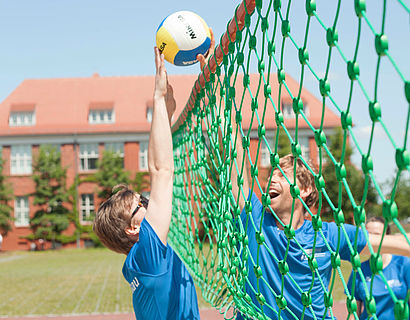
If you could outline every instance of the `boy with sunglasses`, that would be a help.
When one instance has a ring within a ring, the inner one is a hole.
[[[130,284],[133,294],[133,303],[135,315],[138,320],[164,319],[199,319],[198,303],[193,281],[186,268],[174,251],[167,243],[167,239],[172,213],[172,194],[174,169],[170,121],[176,107],[172,88],[168,83],[163,55],[155,48],[156,75],[155,80],[153,116],[148,151],[148,162],[151,185],[150,201],[122,185],[113,188],[120,190],[100,206],[95,218],[93,228],[95,232],[105,246],[114,251],[127,255],[122,271],[125,278]]]

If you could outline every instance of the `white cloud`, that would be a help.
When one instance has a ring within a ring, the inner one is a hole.
[[[367,126],[355,127],[353,129],[354,134],[357,139],[364,139],[369,140],[370,138],[372,127],[371,125]],[[373,136],[374,138],[381,139],[387,139],[387,136],[384,130],[381,126],[377,125],[376,125],[374,129]]]

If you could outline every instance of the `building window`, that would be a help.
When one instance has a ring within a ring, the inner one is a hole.
[[[146,117],[148,122],[152,122],[153,110],[153,108],[151,107],[147,107],[146,112]]]
[[[105,150],[111,152],[112,152],[118,156],[122,159],[122,167],[124,167],[124,143],[119,142],[116,142],[112,143],[106,143],[105,146]]]
[[[260,150],[260,166],[262,167],[266,167],[270,166],[270,152],[268,147],[264,140],[261,141]]]
[[[33,111],[26,111],[22,112],[10,112],[9,119],[9,126],[31,126],[35,125],[35,112]]]
[[[50,152],[56,152],[57,154],[61,154],[61,145],[59,144],[42,144],[40,147],[40,149],[48,155],[50,155]]]
[[[97,162],[99,157],[98,150],[98,144],[93,144],[89,143],[91,144],[80,144],[80,170],[82,171],[86,171],[93,170],[97,169]]]
[[[114,111],[113,109],[99,110],[93,109],[89,111],[88,120],[90,124],[103,124],[114,123],[115,121],[115,116]]]
[[[105,150],[112,152],[116,154],[122,158],[124,158],[124,143],[118,142],[114,142],[112,143],[105,143]]]
[[[295,118],[295,114],[293,110],[293,104],[291,103],[283,103],[282,106],[282,110],[284,118],[293,119]],[[306,117],[310,116],[309,115],[309,109],[307,105],[304,105],[303,107],[303,111]]]
[[[28,197],[24,196],[26,197],[16,197],[15,200],[14,210],[15,220],[15,226],[21,227],[24,226],[29,226],[29,206]]]
[[[139,153],[139,168],[141,171],[145,171],[148,170],[148,143],[146,142],[140,142],[139,145],[140,148]]]
[[[11,148],[11,167],[10,171],[12,175],[28,174],[32,174],[32,156],[31,145],[12,145]]]
[[[306,136],[302,136],[304,137],[299,137],[298,142],[300,144],[302,153],[302,157],[305,159],[310,159],[309,139],[307,136]]]
[[[80,207],[81,215],[81,221],[86,222],[92,221],[93,220],[95,216],[94,201],[94,195],[92,194],[82,194],[81,197],[81,203]]]

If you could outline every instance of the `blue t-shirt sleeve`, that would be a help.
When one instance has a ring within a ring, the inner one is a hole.
[[[339,252],[341,259],[346,260],[350,260],[350,254],[351,254],[348,243],[348,240],[353,248],[356,235],[357,229],[354,225],[344,224],[345,231],[346,229],[347,239],[342,229],[340,229],[340,243]],[[338,248],[337,247],[338,241],[338,228],[336,224],[332,222],[328,224],[328,239],[332,244],[334,249]],[[357,251],[360,253],[366,245],[366,239],[363,230],[359,228],[358,230],[357,247]]]
[[[254,219],[256,218],[255,215],[256,214],[262,212],[261,208],[263,207],[262,204],[257,196],[254,192],[250,193],[249,192],[249,196],[248,200],[250,198],[252,206],[252,213],[251,213]],[[247,216],[245,209],[246,208],[244,208],[241,213],[241,219],[244,226],[246,222]]]
[[[169,247],[163,244],[155,232],[146,219],[144,219],[141,224],[138,243],[134,245],[129,254],[129,267],[136,271],[154,275],[158,275],[167,271],[170,260],[169,255]]]
[[[402,276],[407,285],[407,290],[409,290],[410,288],[410,258],[406,257],[404,257],[404,261],[402,269]]]

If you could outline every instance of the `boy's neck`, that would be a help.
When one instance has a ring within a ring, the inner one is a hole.
[[[297,210],[295,209],[293,213],[292,226],[293,229],[296,230],[300,228],[303,224],[305,219],[303,210]],[[277,213],[277,215],[282,223],[285,225],[289,225],[290,223],[291,218],[291,214],[290,212],[287,212],[283,213]],[[278,222],[277,227],[278,225],[279,229],[283,230],[282,224]]]
[[[392,259],[392,255],[390,254],[382,254],[383,268],[383,269],[387,267],[391,261]]]

